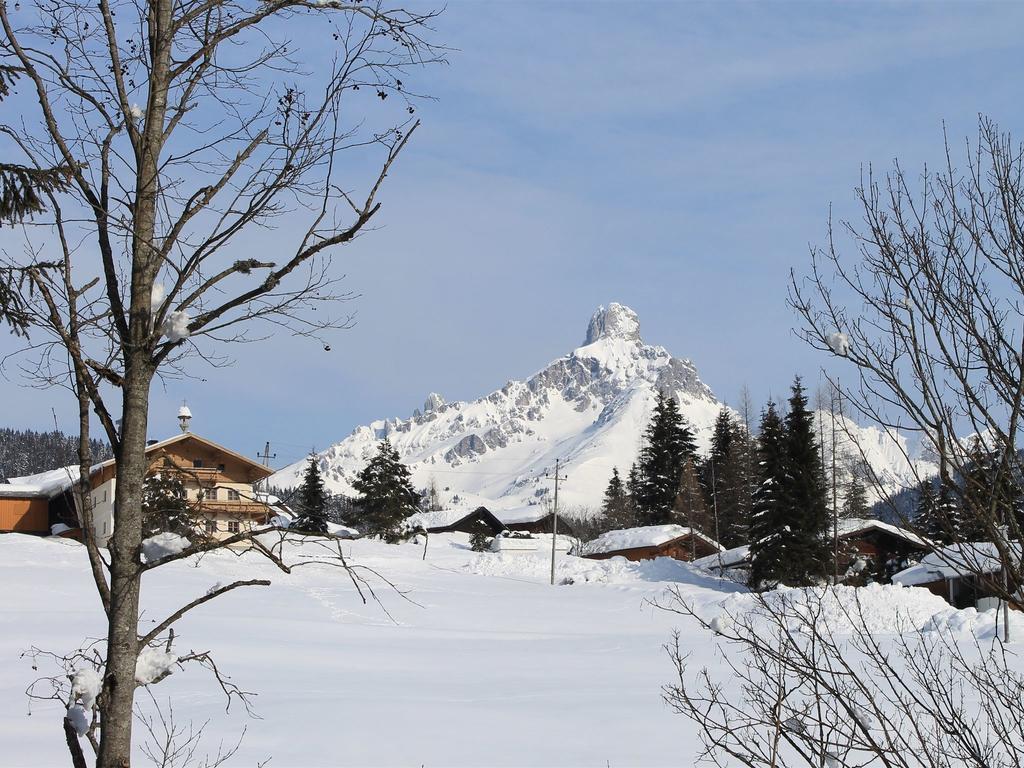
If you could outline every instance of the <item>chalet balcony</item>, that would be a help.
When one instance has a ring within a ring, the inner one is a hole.
[[[195,502],[194,508],[196,513],[208,515],[234,516],[241,517],[262,517],[270,514],[270,509],[264,504],[246,500],[233,501],[229,500],[211,500],[205,499],[200,502]]]

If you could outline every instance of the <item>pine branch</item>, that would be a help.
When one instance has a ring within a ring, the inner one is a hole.
[[[47,169],[39,169],[13,164],[0,163],[0,223],[5,221],[13,224],[28,216],[42,212],[46,208],[42,197],[47,194],[65,191],[70,185],[72,173],[69,167],[63,166]],[[0,76],[0,83],[4,82]]]

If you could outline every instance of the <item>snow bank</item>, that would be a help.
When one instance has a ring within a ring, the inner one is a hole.
[[[947,610],[935,615],[921,628],[923,632],[969,633],[980,639],[990,639],[1002,635],[1004,624],[1004,618],[1001,610],[995,608],[980,612],[973,608],[960,609],[948,608]],[[1010,611],[1010,638],[1017,641],[1024,640],[1024,617],[1017,611]]]
[[[863,587],[842,586],[806,588],[781,588],[760,594],[736,594],[719,604],[722,614],[738,619],[745,617],[758,621],[767,619],[767,615],[785,615],[786,627],[793,632],[807,631],[812,623],[836,635],[852,634],[865,629],[872,633],[886,634],[916,631],[927,625],[937,615],[949,611],[950,607],[943,599],[923,589],[909,589],[894,585],[873,584]]]
[[[144,540],[142,544],[142,561],[146,563],[153,563],[166,557],[180,553],[189,547],[191,543],[187,538],[170,532],[162,532]]]

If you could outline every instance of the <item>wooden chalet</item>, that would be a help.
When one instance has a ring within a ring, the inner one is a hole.
[[[273,511],[254,491],[254,484],[272,474],[273,470],[207,439],[188,431],[166,440],[151,442],[145,449],[150,475],[170,473],[181,480],[192,513],[201,534],[223,539],[266,522]],[[68,468],[16,479],[0,486],[0,532],[10,531],[49,535],[54,525],[72,529],[80,528],[81,518],[71,489],[78,479],[77,468]],[[94,533],[102,546],[112,534],[116,518],[114,503],[116,480],[116,462],[112,459],[93,466],[90,476],[90,492]]]
[[[929,541],[911,531],[878,520],[855,518],[839,521],[838,530],[839,552],[839,574],[845,574],[845,583],[864,583],[869,582],[890,583],[894,574],[918,561],[933,548]]]
[[[659,557],[668,557],[683,561],[691,561],[719,553],[723,550],[718,543],[696,530],[678,525],[640,527],[607,532],[584,546],[583,556],[592,559],[605,559],[620,556],[632,561],[650,560]]]

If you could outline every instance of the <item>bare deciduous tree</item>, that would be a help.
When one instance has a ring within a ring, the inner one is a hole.
[[[156,376],[182,373],[188,355],[219,364],[218,344],[258,339],[260,325],[312,338],[347,321],[330,313],[342,294],[330,267],[331,253],[364,232],[380,208],[379,190],[418,124],[412,121],[417,97],[403,80],[410,69],[441,60],[444,52],[430,41],[433,15],[354,0],[39,0],[15,4],[0,0],[0,62],[27,90],[7,100],[1,132],[27,169],[67,168],[69,185],[42,189],[46,210],[17,229],[18,241],[4,253],[4,318],[31,335],[29,372],[43,382],[67,386],[78,399],[81,441],[78,495],[92,574],[109,622],[93,734],[98,766],[122,768],[130,764],[137,661],[145,650],[167,642],[175,619],[223,593],[261,581],[236,582],[192,601],[147,632],[139,628],[139,598],[144,574],[171,561],[231,545],[246,545],[286,571],[292,567],[252,531],[218,542],[198,540],[182,552],[148,564],[141,556],[143,487],[150,387]],[[108,554],[94,541],[89,504],[89,412],[104,430],[117,462],[115,504],[117,519]],[[256,236],[285,223],[292,241],[268,254],[253,248]]]
[[[1021,520],[1014,490],[1022,476],[1018,443],[1024,402],[1024,149],[982,117],[976,143],[969,142],[965,167],[956,166],[949,144],[940,171],[909,176],[899,164],[881,181],[869,170],[857,191],[861,221],[830,225],[827,246],[812,249],[810,275],[792,278],[790,298],[806,342],[847,362],[855,375],[843,374],[842,398],[854,411],[880,425],[899,447],[901,434],[917,435],[937,459],[941,485],[958,496],[957,506],[975,534],[993,543],[1002,567],[993,572],[977,551],[965,546],[949,563],[978,579],[993,594],[1020,604],[1021,566]],[[717,634],[730,650],[725,659],[730,685],[705,668],[694,678],[677,644],[669,647],[679,679],[664,690],[669,705],[698,724],[707,760],[719,765],[776,766],[1024,766],[1024,720],[1018,703],[1024,695],[1024,680],[998,632],[990,641],[904,626],[880,635],[858,603],[845,611],[846,629],[833,632],[837,586],[823,590],[759,595],[754,611],[705,620],[679,594],[665,607],[683,613]],[[902,515],[879,476],[867,477],[897,515]],[[987,462],[985,482],[968,481],[979,470],[979,455]],[[951,518],[944,521],[954,542],[965,543]],[[1002,629],[1009,627],[1004,606]],[[981,439],[962,439],[970,431]]]
[[[921,633],[908,622],[880,634],[861,602],[846,603],[834,593],[848,588],[828,587],[808,593],[794,591],[758,595],[750,611],[705,619],[677,592],[663,607],[691,618],[718,635],[730,681],[728,686],[706,668],[694,676],[677,641],[667,646],[678,675],[663,691],[669,707],[698,724],[703,744],[702,757],[715,765],[771,766],[925,768],[960,765],[1009,767],[1024,765],[1024,716],[1018,703],[1024,692],[1024,678],[1016,670],[1011,651],[1000,642],[966,641],[947,631]],[[839,630],[830,625],[839,619]]]
[[[988,119],[981,118],[976,143],[968,142],[965,166],[957,167],[949,144],[941,170],[908,175],[899,164],[881,181],[870,171],[856,191],[862,221],[830,225],[827,246],[812,249],[811,273],[803,278],[793,277],[789,301],[801,319],[801,335],[812,346],[840,357],[853,368],[855,383],[842,389],[843,400],[862,416],[882,426],[898,448],[900,435],[917,436],[938,461],[940,482],[958,496],[958,505],[984,539],[996,544],[1006,577],[978,574],[992,590],[1012,600],[1022,582],[1020,547],[1022,518],[1014,512],[1012,489],[1023,477],[1019,447],[1024,405],[1024,155],[1020,146]],[[985,486],[964,482],[978,466],[978,441],[963,437],[972,432],[978,435],[993,468]],[[869,480],[899,516],[880,478],[869,476]],[[946,520],[952,540],[957,540],[956,521]],[[917,467],[905,449],[908,466]]]

